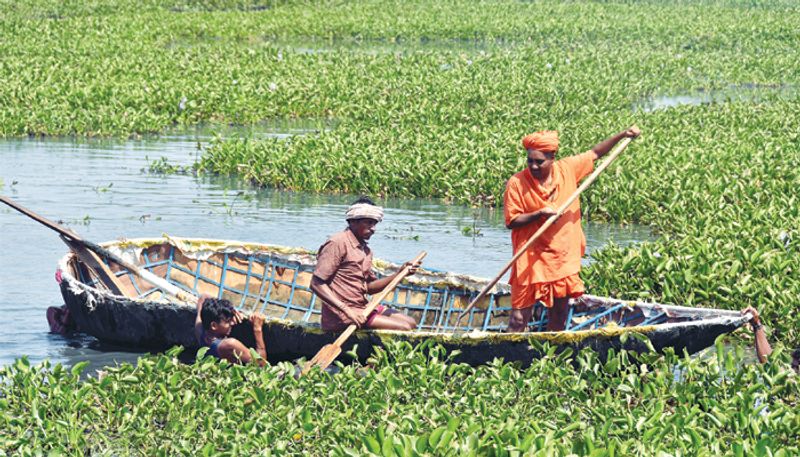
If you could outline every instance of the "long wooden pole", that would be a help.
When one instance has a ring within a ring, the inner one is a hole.
[[[351,324],[347,328],[332,344],[325,345],[313,358],[306,363],[301,371],[301,375],[306,375],[315,365],[325,370],[341,352],[341,347],[356,330],[358,326]],[[382,291],[373,296],[371,300],[363,312],[365,317],[370,315],[385,297],[408,275],[408,271],[410,267],[406,264]],[[421,251],[410,263],[415,264],[421,262],[427,254],[426,251]]]
[[[87,267],[94,269],[98,273],[100,281],[107,286],[112,293],[124,296],[130,298],[135,298],[135,294],[132,293],[121,283],[117,277],[100,258],[96,253],[88,249],[83,245],[61,234],[60,237]]]
[[[515,254],[512,258],[503,268],[497,276],[492,279],[458,316],[455,328],[457,329],[460,321],[475,305],[481,299],[493,288],[502,277],[514,264],[553,223],[566,211],[585,189],[589,187],[596,179],[622,152],[629,144],[633,139],[628,137],[620,141],[615,147],[604,162],[595,169],[595,170],[562,205],[558,208],[557,212],[548,219]]]
[[[5,196],[0,196],[0,201],[34,220],[59,233],[63,236],[76,243],[82,245],[100,255],[105,256],[112,261],[125,268],[133,274],[142,279],[148,282],[165,292],[187,302],[196,303],[198,297],[193,294],[185,292],[176,286],[168,282],[164,279],[138,266],[127,261],[110,251],[90,241],[82,239],[77,233],[37,214]]]

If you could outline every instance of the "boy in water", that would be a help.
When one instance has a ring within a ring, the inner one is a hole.
[[[197,313],[195,323],[195,335],[199,345],[209,347],[208,353],[218,358],[227,360],[232,363],[238,363],[247,364],[253,361],[249,348],[236,338],[229,337],[233,326],[243,321],[244,317],[236,310],[228,300],[216,299],[203,295],[197,302]],[[267,359],[266,346],[263,333],[264,316],[259,313],[254,313],[249,319],[252,325],[256,343],[256,351],[259,355],[258,364],[263,367]]]

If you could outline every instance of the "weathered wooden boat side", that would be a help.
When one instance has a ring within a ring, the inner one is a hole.
[[[547,321],[546,309],[535,309],[530,332],[517,334],[503,333],[510,310],[509,286],[500,284],[472,310],[459,328],[454,327],[458,314],[481,289],[486,280],[444,272],[425,270],[403,282],[385,303],[415,317],[420,325],[412,332],[358,331],[344,348],[345,353],[356,343],[359,359],[366,359],[376,346],[381,346],[388,340],[404,340],[415,344],[431,340],[441,344],[449,351],[459,350],[454,360],[474,364],[486,363],[496,358],[520,362],[525,366],[538,356],[535,340],[578,350],[590,348],[603,354],[611,348],[646,349],[642,339],[622,336],[633,333],[645,336],[658,351],[668,347],[691,353],[711,345],[717,336],[734,330],[748,320],[734,311],[694,308],[617,300],[587,295],[573,302],[568,321],[568,330],[563,332],[543,332]],[[270,360],[287,360],[311,356],[324,345],[333,341],[337,335],[324,332],[319,328],[320,304],[309,288],[315,257],[307,250],[238,242],[164,237],[157,239],[138,239],[104,244],[109,248],[186,290],[228,299],[245,314],[259,311],[268,316],[265,332]],[[112,295],[69,253],[59,263],[62,273],[61,292],[80,330],[108,342],[157,350],[179,345],[191,348],[196,346],[192,331],[195,314],[194,304],[181,303],[169,297],[113,264],[109,265],[135,299]],[[378,275],[390,273],[398,266],[376,260],[374,266]],[[246,341],[253,339],[246,324],[234,329],[234,335]]]

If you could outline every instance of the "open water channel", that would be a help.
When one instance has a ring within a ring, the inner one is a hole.
[[[235,178],[179,174],[163,175],[148,172],[148,164],[165,157],[171,165],[190,166],[213,137],[212,130],[198,129],[156,137],[126,140],[44,139],[0,139],[0,193],[52,220],[61,222],[89,240],[97,242],[119,238],[152,237],[165,233],[178,236],[241,240],[316,249],[328,235],[344,228],[343,213],[355,196],[337,195],[314,195],[257,188]],[[54,276],[57,260],[68,251],[55,232],[0,204],[0,317],[0,367],[26,355],[33,364],[49,358],[54,363],[72,364],[89,359],[92,369],[120,362],[134,362],[140,353],[101,345],[91,337],[83,335],[68,337],[49,334],[45,314],[46,307],[63,304]],[[502,211],[447,205],[434,200],[383,200],[387,215],[370,243],[378,257],[399,263],[412,258],[419,250],[428,250],[425,266],[486,277],[494,276],[511,256],[510,237],[502,222]],[[589,254],[611,240],[623,245],[651,238],[647,228],[585,224]],[[319,127],[303,124],[285,123],[273,126],[260,125],[257,130],[217,128],[215,134],[283,137],[312,133]],[[480,236],[465,236],[465,226],[472,232]]]

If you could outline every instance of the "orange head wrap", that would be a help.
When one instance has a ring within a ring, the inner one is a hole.
[[[558,131],[540,131],[527,135],[522,138],[522,144],[525,149],[532,149],[544,152],[556,152],[559,146]]]

